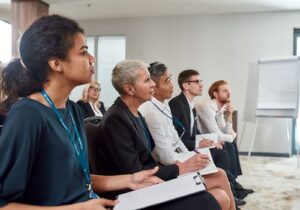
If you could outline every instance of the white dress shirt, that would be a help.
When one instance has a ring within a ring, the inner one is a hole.
[[[195,108],[193,101],[191,102],[186,98],[188,102],[190,110],[190,120],[191,118],[190,123],[190,129],[189,133],[190,131],[190,136],[192,136],[194,127],[195,119],[194,121],[195,117],[193,112],[194,106]]]
[[[148,126],[155,143],[155,145],[152,156],[159,162],[166,165],[169,164],[173,164],[177,161],[184,161],[195,154],[194,152],[189,152],[179,137],[177,132],[173,124],[172,120],[172,116],[170,108],[168,104],[162,103],[155,98],[153,96],[151,101],[146,102],[140,106],[139,110],[144,117]],[[178,147],[181,152],[175,152]]]
[[[93,104],[95,103],[89,102],[89,104],[91,107],[96,117],[97,116],[103,117],[103,115],[99,109],[96,105]]]
[[[207,100],[207,101],[195,105],[196,110],[198,115],[198,119],[197,119],[199,123],[197,123],[198,129],[203,133],[218,133],[218,140],[220,141],[233,142],[234,139],[236,135],[232,127],[232,122],[226,121],[224,115],[225,107],[218,108],[217,102],[214,100]]]

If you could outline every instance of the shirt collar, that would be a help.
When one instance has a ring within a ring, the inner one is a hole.
[[[151,101],[163,111],[168,109],[168,105],[165,103],[163,103],[158,100],[154,97],[152,97]]]
[[[224,112],[224,107],[223,109],[224,105],[219,109],[218,106],[216,99],[212,99],[212,104],[214,108],[217,112]]]
[[[195,106],[194,103],[194,98],[191,102],[184,93],[183,94],[184,96],[189,105],[191,111],[192,110],[193,110]]]

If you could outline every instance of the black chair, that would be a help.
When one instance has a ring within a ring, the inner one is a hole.
[[[99,164],[97,152],[97,146],[98,148],[97,140],[99,140],[100,136],[100,123],[102,118],[100,117],[89,117],[84,120],[85,124],[86,133],[88,150],[88,156],[89,160],[90,172],[93,174],[99,174]]]
[[[86,118],[84,120],[85,125],[87,123],[99,124],[101,122],[102,118],[103,117],[97,116],[94,116]]]

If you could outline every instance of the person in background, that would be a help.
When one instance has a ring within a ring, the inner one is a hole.
[[[242,205],[246,203],[243,199],[247,194],[239,192],[239,196],[235,190],[236,181],[234,176],[230,173],[230,165],[229,158],[227,152],[223,147],[221,143],[216,143],[209,139],[202,139],[199,143],[199,145],[196,145],[196,134],[201,134],[197,127],[196,115],[196,111],[194,107],[194,101],[195,97],[202,95],[203,87],[204,87],[202,79],[200,77],[199,72],[193,69],[188,69],[181,72],[178,76],[178,84],[182,92],[177,96],[170,100],[169,104],[171,109],[172,115],[178,119],[182,123],[182,127],[175,123],[173,123],[178,133],[179,134],[183,132],[183,128],[187,130],[182,137],[183,141],[189,150],[192,151],[197,147],[203,148],[211,146],[215,144],[216,148],[211,148],[210,150],[215,163],[217,167],[221,168],[226,171],[227,176],[230,181],[233,193],[235,197],[235,202],[237,206]]]
[[[203,165],[207,165],[208,159],[202,158],[198,154],[188,160],[189,164],[185,164],[180,162],[166,165],[157,164],[151,153],[155,147],[154,142],[145,121],[143,117],[138,111],[139,106],[143,103],[150,100],[154,90],[155,84],[151,79],[148,69],[148,65],[141,61],[135,60],[125,60],[118,63],[114,68],[112,74],[112,83],[114,87],[120,95],[104,116],[101,122],[101,126],[98,133],[98,147],[100,173],[108,175],[116,175],[124,173],[132,173],[157,166],[159,166],[159,170],[155,175],[166,181],[176,178],[179,175],[194,171]],[[214,197],[206,191],[180,199],[175,199],[176,205],[165,206],[161,209],[218,209],[220,208]],[[217,187],[210,190],[215,196],[219,196],[219,200],[221,200],[228,204],[229,200],[227,194],[221,189]],[[226,181],[226,177],[223,173],[218,173],[219,180]],[[210,186],[209,181],[206,184]],[[180,190],[180,185],[177,189]]]
[[[7,77],[5,71],[1,71],[3,70],[1,69],[0,84],[0,134],[1,136],[1,132],[4,125],[5,120],[10,109],[13,104],[18,100],[18,96],[17,96],[10,90],[6,88],[5,81],[1,79],[4,77]],[[0,67],[0,68],[3,68],[4,67]]]
[[[139,110],[145,118],[148,127],[155,143],[153,154],[157,162],[164,164],[173,164],[177,162],[180,162],[187,167],[192,163],[192,158],[197,153],[193,152],[195,148],[191,151],[188,150],[182,141],[172,122],[180,124],[182,123],[176,119],[172,115],[170,108],[166,101],[172,97],[173,89],[173,84],[171,79],[171,75],[167,67],[163,63],[155,62],[150,64],[149,70],[151,79],[155,82],[156,86],[155,87],[153,96],[151,100],[144,103],[140,106]],[[229,209],[234,210],[235,208],[233,196],[227,178],[222,169],[218,169],[219,171],[215,173],[209,174],[203,176],[206,182],[207,189],[214,188],[217,186],[225,192],[229,201],[228,203],[224,203],[220,202],[222,209]],[[208,156],[205,154],[200,154],[200,159],[207,160]],[[226,181],[220,181],[219,176],[223,173]],[[206,167],[206,165],[203,165],[194,170],[197,171]],[[216,197],[217,201],[218,197]]]
[[[232,127],[232,121],[233,107],[231,99],[231,91],[229,86],[227,82],[223,80],[220,80],[213,83],[209,88],[208,93],[211,99],[195,105],[198,116],[199,121],[198,126],[199,130],[204,133],[218,133],[218,138],[219,142],[225,143],[224,146],[229,156],[230,164],[230,171],[236,179],[240,175],[242,175],[242,173],[238,151],[236,141],[236,133]],[[237,194],[247,194],[255,192],[251,189],[246,189],[242,187],[238,182],[235,187]]]
[[[83,109],[85,117],[86,118],[90,117],[95,116],[103,117],[103,115],[106,111],[105,106],[104,108],[104,103],[100,101],[100,93],[101,89],[100,84],[96,81],[92,81],[84,87],[81,99],[76,103]]]
[[[42,17],[35,22],[23,33],[20,44],[20,57],[11,61],[4,70],[4,77],[5,87],[13,94],[23,98],[17,101],[9,111],[0,139],[0,208],[4,210],[43,210],[50,209],[65,210],[69,209],[76,210],[104,210],[108,206],[114,206],[118,202],[98,197],[96,193],[124,189],[137,189],[163,181],[154,176],[158,168],[127,175],[113,176],[90,175],[87,157],[86,139],[82,113],[77,104],[68,99],[73,87],[90,82],[94,71],[94,64],[95,58],[88,53],[86,41],[83,31],[75,21],[56,15]]]

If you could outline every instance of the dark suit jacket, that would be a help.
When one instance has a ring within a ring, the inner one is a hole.
[[[150,154],[146,144],[144,131],[140,129],[134,116],[130,111],[125,103],[119,97],[110,108],[103,117],[99,131],[99,143],[98,154],[101,158],[100,169],[102,175],[118,175],[138,172],[142,170],[152,168],[158,165]],[[170,165],[168,166],[160,166],[156,175],[164,180],[169,180],[177,177],[179,173],[179,169],[177,165]],[[154,142],[149,132],[152,146],[154,146]],[[143,118],[144,127],[148,129]]]
[[[197,124],[195,119],[191,119],[195,121],[193,131],[191,136],[190,133],[190,109],[189,104],[184,94],[182,93],[172,99],[169,103],[169,105],[171,109],[172,115],[173,115],[182,123],[186,130],[186,132],[183,137],[182,140],[183,142],[190,151],[194,150],[195,146],[195,140],[196,134],[200,133],[198,129],[197,128]],[[229,158],[227,153],[225,150],[221,149],[211,148],[213,149],[210,149],[213,159],[217,167],[221,168],[228,172],[229,168]],[[174,125],[179,134],[182,132],[182,128],[174,123]],[[196,112],[193,108],[194,116],[196,116]]]
[[[87,102],[85,102],[80,100],[78,101],[77,102],[77,103],[82,109],[84,113],[85,118],[86,118],[90,117],[95,116],[95,115],[89,103]],[[103,103],[104,102],[100,102],[100,106],[99,109],[101,112],[103,116],[105,112],[106,112],[105,107]]]
[[[170,100],[169,105],[173,116],[175,116],[182,124],[186,130],[185,134],[183,135],[182,140],[186,147],[190,150],[194,150],[195,146],[195,138],[196,134],[200,133],[197,128],[196,123],[196,121],[195,121],[192,134],[190,132],[191,128],[190,123],[191,122],[190,115],[190,109],[189,104],[184,94],[182,93]],[[173,121],[176,129],[180,137],[183,131],[182,127],[178,125],[178,122],[176,125],[176,121]],[[196,116],[196,112],[194,108],[193,113],[194,111],[194,116]],[[194,120],[196,119],[191,119]]]

